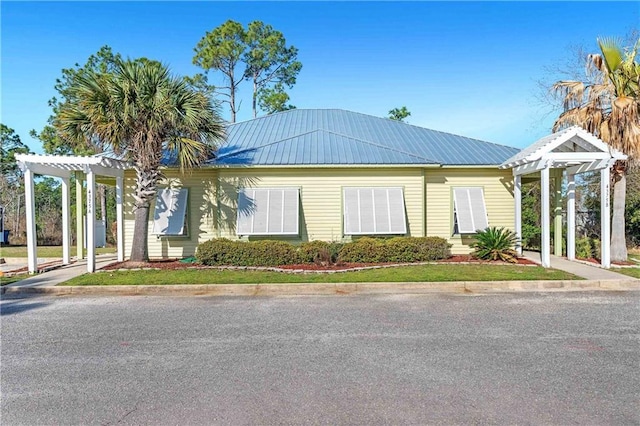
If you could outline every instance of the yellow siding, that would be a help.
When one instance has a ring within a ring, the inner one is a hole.
[[[273,169],[229,169],[219,170],[221,187],[231,190],[238,187],[299,187],[301,200],[300,237],[287,239],[294,242],[313,240],[338,241],[343,240],[342,229],[342,187],[355,186],[374,186],[403,187],[407,214],[408,235],[421,236],[423,231],[422,210],[422,182],[420,169],[363,169],[315,168],[311,169],[275,168]],[[227,226],[221,230],[221,237],[236,238],[234,230]],[[228,220],[223,222],[235,223],[235,215]]]
[[[430,236],[437,236],[445,238],[453,245],[452,250],[453,254],[463,254],[471,252],[469,245],[473,238],[453,235],[453,204],[452,187],[467,186],[483,187],[489,225],[513,229],[514,223],[513,179],[510,170],[500,170],[496,168],[442,168],[440,169],[425,169],[426,203],[426,233]]]
[[[149,234],[149,254],[151,258],[179,258],[193,255],[199,243],[217,237],[235,238],[237,187],[299,187],[301,200],[300,217],[300,236],[296,238],[280,237],[292,242],[314,240],[337,241],[346,240],[342,233],[342,188],[346,186],[376,186],[403,187],[407,214],[408,236],[441,236],[453,243],[452,252],[468,254],[470,239],[452,235],[453,225],[452,188],[456,186],[483,186],[490,226],[513,227],[514,203],[512,193],[513,180],[509,172],[495,169],[473,168],[466,169],[458,168],[350,168],[230,168],[226,169],[201,169],[181,177],[178,172],[166,171],[170,185],[189,188],[189,200],[187,208],[189,235],[184,237],[166,237],[158,238],[152,234],[154,203],[150,207]],[[130,171],[126,173],[125,220],[125,255],[129,256],[133,235],[133,206],[134,173]]]
[[[181,258],[193,255],[199,243],[216,237],[214,222],[216,216],[215,193],[216,171],[212,169],[201,169],[188,173],[181,177],[178,172],[169,171],[165,174],[169,178],[158,186],[163,187],[168,185],[189,188],[187,209],[188,229],[188,236],[163,237],[159,238],[152,234],[155,201],[151,204],[148,231],[149,257],[154,258]],[[134,222],[132,193],[135,187],[135,173],[127,172],[125,179],[125,254],[127,258],[130,254],[133,237]]]

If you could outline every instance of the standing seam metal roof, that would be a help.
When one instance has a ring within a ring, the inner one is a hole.
[[[515,148],[428,129],[388,119],[337,109],[295,109],[229,125],[227,129],[227,141],[217,150],[216,157],[208,163],[218,165],[409,165],[429,164],[452,165],[498,165],[519,151]]]

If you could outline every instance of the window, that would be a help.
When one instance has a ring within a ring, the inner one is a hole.
[[[478,230],[482,230],[488,227],[488,222],[482,187],[459,187],[453,188],[454,196],[454,221],[457,229],[454,230],[454,233],[463,234],[473,234]]]
[[[344,189],[344,235],[406,234],[406,221],[404,200],[402,188],[387,188],[383,187],[375,188],[363,188],[349,187]]]
[[[240,190],[238,197],[237,235],[299,235],[299,188],[246,188]]]
[[[186,235],[186,213],[188,189],[184,188],[180,189],[165,188],[158,191],[155,205],[153,229],[152,233],[156,235],[173,236],[179,236]]]

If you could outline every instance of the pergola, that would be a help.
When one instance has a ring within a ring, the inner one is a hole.
[[[127,167],[126,162],[100,154],[92,156],[68,156],[25,154],[16,154],[16,159],[19,166],[24,173],[25,187],[28,263],[29,274],[37,272],[37,245],[35,221],[34,174],[58,177],[62,182],[62,230],[63,264],[69,264],[71,260],[70,247],[70,181],[71,173],[75,173],[76,183],[77,245],[77,258],[81,259],[83,255],[83,207],[82,199],[83,181],[86,175],[86,235],[87,257],[87,272],[94,272],[96,264],[95,259],[95,187],[100,175],[100,183],[116,185],[117,253],[118,261],[124,261],[123,200],[124,172]]]
[[[578,173],[600,170],[601,206],[601,265],[606,268],[610,267],[610,169],[615,161],[627,159],[626,155],[608,145],[590,133],[577,126],[573,126],[544,137],[504,162],[499,168],[512,169],[514,177],[515,221],[516,235],[520,241],[522,234],[522,181],[524,176],[535,174],[532,178],[541,180],[541,262],[543,267],[550,267],[550,174],[556,181],[554,199],[554,255],[562,256],[562,201],[560,188],[564,170],[567,180],[567,258],[575,261],[575,231],[576,227],[575,178]],[[522,243],[518,242],[517,252],[522,253]]]

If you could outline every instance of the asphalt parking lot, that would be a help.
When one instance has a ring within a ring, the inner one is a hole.
[[[1,324],[1,421],[3,425],[30,424],[437,424],[640,424],[640,292],[600,292],[465,295],[419,295],[256,297],[81,297],[63,296],[4,298],[0,302]]]

